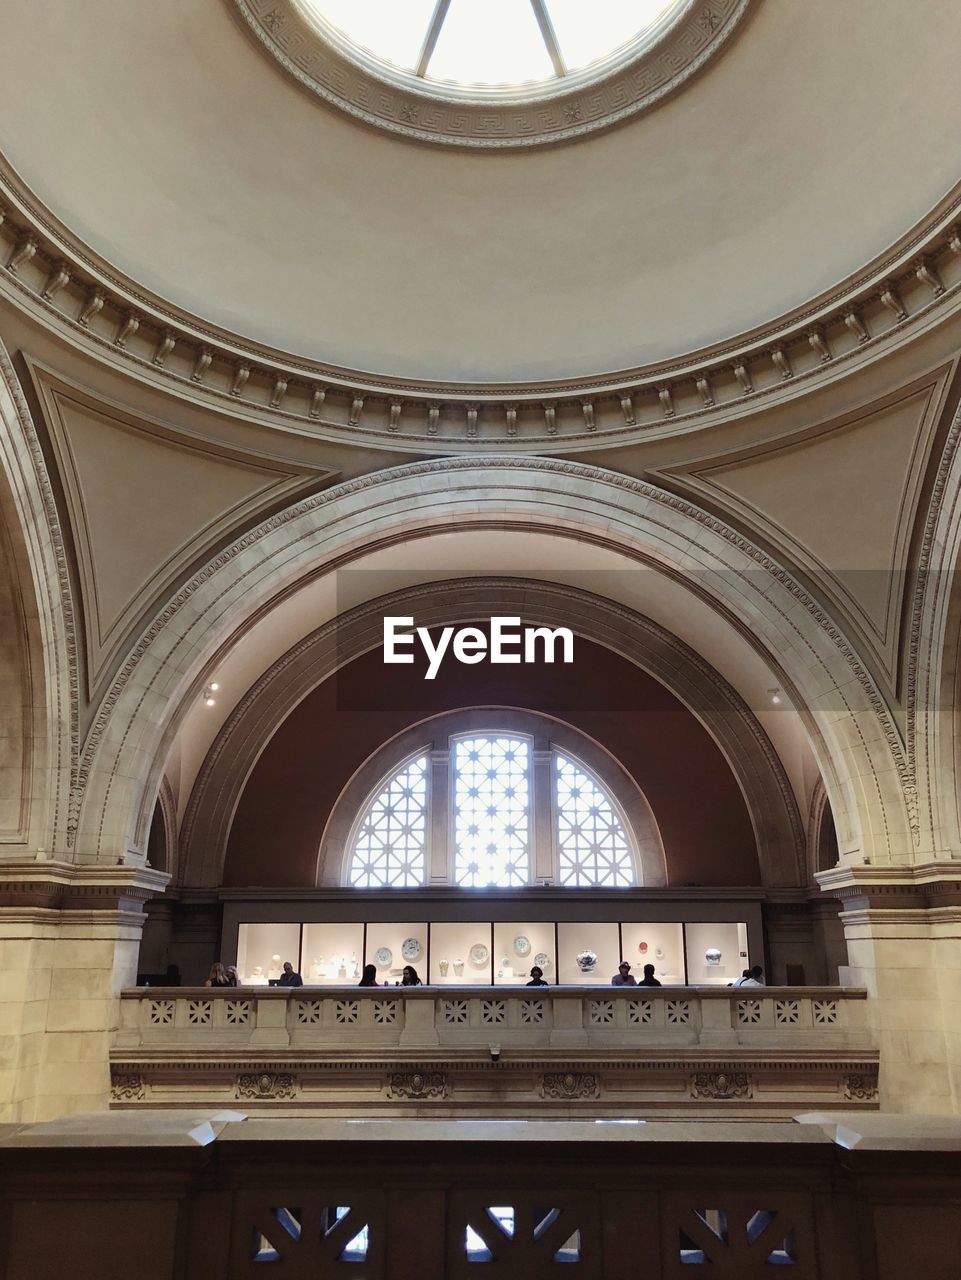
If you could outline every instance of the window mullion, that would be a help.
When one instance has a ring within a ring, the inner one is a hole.
[[[544,0],[531,0],[531,4],[543,39],[553,66],[556,76],[560,78],[566,76],[567,69],[562,56],[556,34]]]
[[[430,767],[428,796],[430,818],[428,826],[428,883],[432,885],[454,883],[450,836],[451,818],[450,750],[432,750],[429,754]]]
[[[421,78],[425,76],[430,60],[433,55],[442,27],[452,0],[437,0],[415,68],[415,75]]]
[[[554,882],[554,814],[552,769],[553,752],[549,750],[534,750],[532,754],[532,823],[531,836],[533,848],[531,861],[534,883]]]

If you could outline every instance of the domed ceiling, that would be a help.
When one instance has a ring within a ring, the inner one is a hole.
[[[534,150],[470,150],[426,145],[361,124],[304,89],[260,46],[228,0],[123,0],[52,1],[42,6],[14,0],[5,7],[0,48],[0,148],[10,165],[66,226],[119,269],[171,302],[231,331],[305,357],[400,378],[505,382],[585,376],[671,357],[760,326],[838,284],[908,232],[957,182],[957,126],[961,97],[952,40],[957,11],[947,0],[781,3],[759,0],[717,56],[678,91],[652,109],[598,134]]]

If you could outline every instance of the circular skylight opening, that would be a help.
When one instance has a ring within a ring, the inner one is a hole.
[[[305,16],[325,33],[385,69],[419,81],[424,89],[456,89],[485,92],[540,89],[561,92],[595,68],[599,70],[656,38],[687,6],[690,0],[297,0]]]

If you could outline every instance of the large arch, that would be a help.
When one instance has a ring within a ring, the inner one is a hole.
[[[572,462],[490,456],[416,463],[343,484],[292,506],[224,550],[178,592],[142,635],[95,716],[82,761],[81,847],[96,859],[141,861],[146,794],[156,794],[164,751],[188,696],[198,691],[208,666],[257,613],[309,576],[342,566],[378,541],[430,536],[439,530],[480,524],[500,528],[546,528],[556,537],[600,542],[680,583],[707,603],[761,653],[804,720],[837,817],[842,853],[859,862],[897,863],[909,856],[916,819],[903,785],[909,770],[900,738],[879,692],[836,623],[778,562],[723,522],[652,485]]]
[[[804,833],[791,785],[763,727],[738,693],[693,650],[650,619],[590,592],[533,580],[479,578],[426,584],[371,601],[323,626],[295,646],[249,690],[219,734],[192,791],[182,832],[184,883],[211,886],[219,883],[231,821],[247,780],[267,742],[300,700],[343,664],[380,644],[382,615],[415,610],[419,624],[430,626],[481,621],[495,612],[519,611],[530,624],[568,627],[631,661],[665,685],[703,724],[719,746],[742,791],[753,824],[765,884],[784,886],[804,884]]]

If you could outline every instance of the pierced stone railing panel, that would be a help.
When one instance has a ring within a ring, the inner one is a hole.
[[[870,1048],[864,992],[821,988],[689,988],[631,989],[556,987],[533,993],[525,988],[421,988],[410,990],[340,988],[262,989],[139,989],[123,993],[120,1028],[115,1041],[117,1048],[239,1049],[248,1045],[252,1054],[268,1048],[290,1047],[317,1055],[365,1047],[397,1051],[414,1045],[459,1051],[485,1051],[493,1041],[510,1051],[554,1049],[664,1049],[737,1047],[787,1053],[820,1049]]]

